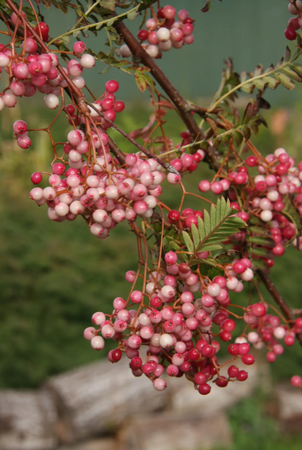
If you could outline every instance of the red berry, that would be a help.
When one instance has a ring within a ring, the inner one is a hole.
[[[201,395],[205,395],[209,394],[211,390],[211,386],[208,384],[201,384],[198,389],[198,391]]]
[[[285,37],[289,40],[294,40],[296,38],[297,34],[295,30],[293,28],[289,27],[290,28],[286,28],[285,33],[284,31]]]
[[[149,33],[147,30],[143,29],[142,29],[138,31],[137,36],[140,41],[144,41],[148,39]]]
[[[266,313],[266,308],[264,304],[260,303],[256,303],[252,305],[251,310],[253,314],[257,317],[260,317],[265,315]]]
[[[167,219],[171,224],[172,222],[172,224],[177,222],[180,218],[180,214],[179,212],[175,210],[171,210],[168,214]]]
[[[38,172],[36,172],[32,174],[31,179],[32,183],[35,184],[39,184],[42,180],[42,174]]]
[[[223,376],[219,378],[216,381],[216,385],[220,387],[226,387],[228,385],[228,381],[226,377]]]
[[[106,82],[105,87],[106,91],[110,93],[115,93],[119,88],[119,83],[117,81],[113,80],[108,80],[110,81]]]
[[[39,36],[41,31],[41,34],[43,41],[47,41],[49,36],[48,37],[49,29],[48,25],[44,22],[40,22],[39,25],[36,25],[35,30]]]
[[[206,375],[204,373],[200,372],[199,372],[195,374],[194,379],[194,383],[198,385],[201,385],[206,383],[207,379]]]
[[[114,111],[118,113],[123,111],[125,107],[125,106],[124,102],[120,101],[116,101],[114,104]]]
[[[228,347],[228,352],[233,356],[235,356],[239,354],[239,345],[237,344],[230,344]]]
[[[239,372],[239,371],[238,367],[237,367],[233,365],[228,368],[228,375],[232,378],[238,377],[237,376]]]
[[[258,161],[256,157],[254,156],[250,156],[248,157],[247,157],[245,161],[247,165],[247,166],[252,167],[256,166],[258,163]]]
[[[238,372],[237,376],[237,380],[240,381],[245,381],[248,377],[248,373],[244,370],[242,370]]]
[[[291,29],[298,30],[300,28],[299,21],[298,17],[294,17],[290,19],[289,18],[288,24],[288,28],[293,28]]]
[[[111,356],[114,362],[118,362],[121,358],[122,357],[122,353],[120,349],[116,348],[118,349],[113,350],[111,354]]]
[[[254,356],[249,354],[246,354],[242,356],[242,362],[247,365],[252,365],[255,361],[255,360]]]

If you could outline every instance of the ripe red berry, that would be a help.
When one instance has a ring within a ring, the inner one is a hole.
[[[255,361],[255,359],[253,355],[248,354],[244,354],[242,357],[242,362],[247,365],[252,365]]]
[[[238,367],[237,367],[233,365],[228,368],[228,375],[232,378],[236,378],[239,372],[239,371]]]
[[[288,24],[288,28],[293,28],[291,29],[298,30],[300,28],[299,21],[298,17],[294,17],[290,19],[289,18]]]
[[[121,358],[122,357],[122,353],[120,349],[116,348],[118,349],[113,350],[111,354],[111,356],[114,362],[118,362]]]
[[[31,175],[31,180],[33,184],[39,184],[42,180],[42,174],[38,172],[36,172]]]
[[[248,377],[248,373],[244,370],[240,370],[237,375],[237,380],[240,381],[245,381]]]
[[[253,314],[257,317],[260,317],[265,315],[266,313],[266,308],[264,304],[262,303],[256,303],[252,305],[251,310]]]
[[[41,31],[41,34],[43,41],[47,41],[49,37],[48,35],[49,31],[49,29],[48,25],[44,22],[40,22],[39,25],[36,25],[35,30],[39,36]]]
[[[297,34],[295,30],[293,28],[289,27],[287,29],[286,27],[285,33],[284,31],[285,37],[289,40],[294,40],[296,38]]]
[[[198,389],[198,391],[201,395],[205,395],[209,394],[211,390],[211,386],[208,384],[201,384]]]
[[[171,210],[171,212],[170,210],[167,216],[167,220],[172,224],[177,222],[180,218],[180,214],[179,212],[175,210]]]
[[[200,372],[199,372],[194,375],[194,383],[198,385],[201,385],[206,383],[207,379],[206,375],[204,373]]]
[[[228,381],[226,377],[222,376],[216,380],[216,385],[223,388],[224,386],[225,388],[228,384]]]
[[[106,91],[110,93],[115,93],[119,88],[119,83],[117,81],[113,80],[108,80],[110,81],[106,82],[105,87]]]
[[[235,356],[239,354],[239,344],[230,344],[228,347],[228,352],[233,356]]]

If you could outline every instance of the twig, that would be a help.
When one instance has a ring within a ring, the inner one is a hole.
[[[191,105],[184,99],[166,76],[151,57],[146,52],[124,23],[120,22],[115,27],[126,43],[133,54],[142,61],[144,65],[150,68],[152,75],[175,105],[178,110],[181,117],[195,141],[203,139],[203,135],[191,113]],[[214,147],[210,147],[205,151],[206,155],[206,161],[215,171],[220,167],[220,156]]]
[[[295,320],[294,315],[291,308],[289,307],[280,294],[271,280],[268,274],[262,270],[258,269],[257,272],[259,276],[264,284],[266,288],[271,295],[274,300],[280,308],[280,309],[288,321],[291,322]],[[302,347],[302,333],[296,335],[299,342]]]

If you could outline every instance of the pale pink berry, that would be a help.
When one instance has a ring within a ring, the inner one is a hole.
[[[104,324],[106,325],[103,325],[101,330],[102,336],[107,339],[108,339],[112,338],[115,334],[115,330],[114,327],[109,324]]]
[[[49,94],[44,97],[44,103],[47,108],[52,109],[56,109],[59,105],[59,99],[56,95],[52,94]]]
[[[176,11],[174,7],[169,5],[167,5],[163,8],[162,12],[163,16],[167,19],[173,19],[175,17],[176,13]]]
[[[29,54],[34,53],[37,51],[38,47],[37,43],[31,38],[27,38],[26,41],[23,42],[23,48],[25,48],[25,52]]]
[[[173,344],[173,339],[171,335],[166,333],[164,334],[162,334],[159,339],[159,343],[162,348],[168,348],[172,346]]]
[[[159,54],[159,50],[157,46],[155,45],[149,45],[145,50],[148,55],[153,58],[156,58]]]
[[[132,56],[132,53],[128,46],[125,44],[120,47],[120,52],[122,57],[127,58]]]
[[[168,28],[162,27],[158,29],[157,33],[157,37],[159,41],[168,41],[170,38],[170,32]]]
[[[133,335],[128,338],[127,343],[128,346],[133,349],[138,349],[140,346],[142,342],[141,338],[137,335]]]
[[[136,290],[132,292],[131,297],[130,297],[132,302],[135,303],[141,303],[142,299],[143,299],[143,295],[141,291]]]
[[[94,67],[95,63],[95,59],[92,55],[88,54],[83,54],[80,60],[80,63],[83,68],[89,69],[93,67]]]
[[[77,76],[73,78],[72,81],[78,89],[80,89],[84,88],[85,85],[85,81],[83,77],[81,76]]]
[[[2,97],[4,103],[6,107],[12,108],[13,107],[17,104],[17,98],[10,90],[6,90]]]
[[[102,350],[104,348],[105,344],[105,343],[104,339],[100,336],[93,336],[91,340],[91,346],[96,350]]]
[[[3,68],[8,66],[10,62],[10,58],[5,54],[6,53],[0,52],[0,68]]]
[[[94,337],[96,333],[96,329],[93,327],[87,327],[84,331],[83,335],[85,339],[90,340]]]
[[[79,130],[73,130],[68,133],[67,138],[70,144],[75,146],[79,144],[82,140],[82,136]]]

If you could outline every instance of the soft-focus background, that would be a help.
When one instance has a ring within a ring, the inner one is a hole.
[[[104,357],[112,345],[109,341],[104,352],[94,352],[82,337],[82,330],[89,325],[92,313],[99,310],[110,312],[113,298],[127,295],[129,286],[124,279],[125,272],[136,268],[136,255],[134,238],[125,224],[120,225],[111,232],[109,240],[100,241],[92,237],[84,221],[79,218],[74,222],[55,223],[48,220],[46,207],[39,208],[29,198],[31,172],[47,171],[52,158],[50,143],[46,132],[30,133],[33,143],[32,147],[25,151],[18,148],[13,138],[12,123],[19,118],[26,120],[30,128],[47,126],[56,113],[43,108],[43,97],[40,93],[32,99],[22,99],[14,109],[6,109],[0,113],[0,189],[2,193],[0,207],[0,388],[37,388],[50,376]],[[204,2],[196,1],[176,1],[170,2],[178,9],[186,7],[195,20],[195,43],[180,50],[171,50],[159,63],[182,94],[204,106],[208,104],[218,87],[224,58],[233,57],[236,71],[252,71],[259,62],[266,66],[279,61],[287,44],[283,32],[289,17],[286,0],[252,0],[212,1],[212,10],[205,15],[199,11]],[[280,436],[277,424],[264,406],[269,403],[259,387],[259,393],[229,411],[234,437],[234,444],[230,449],[254,450],[260,446],[266,449],[299,449],[300,436]],[[266,154],[283,145],[294,157],[302,159],[301,145],[302,91],[299,86],[291,93],[282,87],[266,96],[273,108],[263,114],[269,125],[268,129],[263,128],[254,142],[260,151]],[[113,78],[121,82],[118,98],[126,102],[126,109],[118,118],[118,125],[128,132],[145,125],[151,112],[147,93],[140,94],[132,77],[113,70],[99,75],[106,67],[99,62],[92,74],[87,71],[87,83],[96,95],[102,94],[105,81]],[[282,259],[277,260],[271,274],[280,292],[292,307],[301,307],[301,254],[290,248]],[[296,346],[286,349],[285,354],[272,365],[270,383],[276,383],[302,373],[302,349]],[[64,32],[68,18],[56,10],[46,10],[42,6],[42,11],[49,23],[52,37]],[[52,130],[55,141],[64,141],[70,128],[63,116],[56,123]],[[185,130],[172,114],[165,131],[177,144],[180,132]],[[187,188],[196,190],[196,184],[210,173],[205,166],[201,172],[187,176]],[[124,152],[135,151],[113,131],[112,135]],[[173,203],[177,188],[171,187],[162,198]],[[105,48],[96,40],[89,40],[93,50]],[[140,19],[129,25],[135,31]],[[1,82],[4,87],[6,78],[4,74]],[[97,40],[102,41],[102,31]]]

